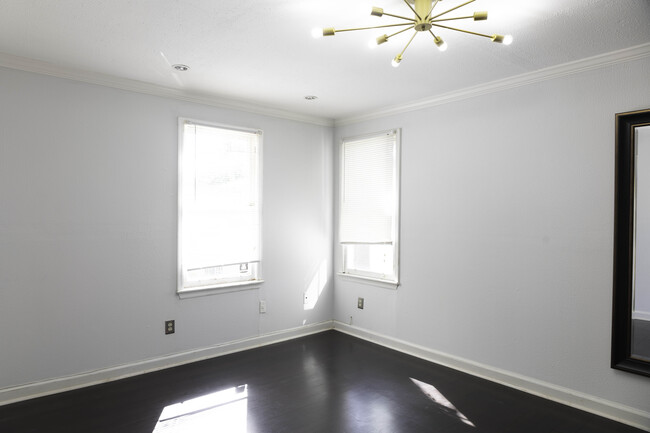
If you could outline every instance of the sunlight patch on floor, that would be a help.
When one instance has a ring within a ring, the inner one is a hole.
[[[432,385],[410,378],[413,383],[419,387],[422,392],[434,402],[441,406],[447,413],[458,418],[462,422],[470,426],[475,427],[475,425],[463,414],[441,393]]]
[[[182,402],[170,405],[164,408],[152,433],[216,433],[220,432],[229,433],[247,433],[247,403],[248,393],[247,384],[220,391]]]

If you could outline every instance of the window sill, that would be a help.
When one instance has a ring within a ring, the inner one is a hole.
[[[236,282],[197,288],[188,288],[176,291],[180,299],[186,299],[204,296],[236,292],[240,291],[258,289],[265,280],[256,280],[252,281]]]
[[[362,283],[365,283],[392,290],[396,290],[399,286],[399,282],[395,281],[384,280],[376,278],[362,276],[350,274],[342,273],[336,273],[341,279],[351,281]]]

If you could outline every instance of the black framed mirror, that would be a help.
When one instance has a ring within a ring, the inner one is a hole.
[[[612,368],[643,375],[650,376],[650,109],[616,114],[616,170],[615,201],[614,258],[612,351],[611,364]]]

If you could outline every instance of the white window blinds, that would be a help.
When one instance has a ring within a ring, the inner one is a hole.
[[[397,135],[396,130],[373,137],[344,141],[342,147],[342,188],[340,228],[340,243],[345,244],[393,244],[395,237],[395,220],[397,205],[397,175],[396,171]]]

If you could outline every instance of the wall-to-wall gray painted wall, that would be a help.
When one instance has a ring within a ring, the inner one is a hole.
[[[397,291],[335,279],[335,319],[359,327],[454,356],[650,412],[650,379],[610,369],[614,187],[614,114],[650,106],[650,58],[636,61],[598,69],[417,111],[357,123],[337,128],[335,139],[393,128],[402,128],[401,284]],[[365,297],[365,310],[356,309],[357,296]]]
[[[130,363],[331,319],[348,322],[384,335],[650,412],[650,379],[609,369],[614,171],[614,113],[646,107],[650,101],[649,58],[413,112],[339,127],[334,135],[331,128],[144,95],[0,68],[0,388]],[[184,300],[175,297],[177,116],[264,129],[264,283],[263,289]],[[402,284],[397,291],[332,279],[332,187],[337,179],[335,145],[341,137],[402,127]],[[305,310],[301,295],[321,276],[325,263],[325,291],[313,310]],[[164,337],[162,322],[177,319],[177,334]],[[267,299],[269,313],[259,316],[257,300]],[[365,310],[356,310],[356,296],[366,297]]]
[[[0,388],[127,364],[332,319],[332,282],[329,277],[319,300],[313,309],[305,310],[302,295],[323,267],[331,275],[332,177],[332,128],[200,105],[0,68],[0,315]],[[262,289],[182,300],[176,296],[177,145],[179,116],[263,130],[263,245],[265,282]],[[176,319],[176,335],[163,335],[165,319]],[[266,299],[268,313],[258,314],[258,299]]]

